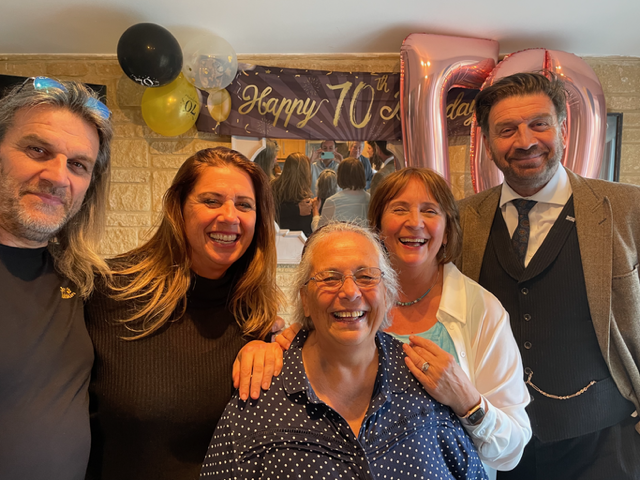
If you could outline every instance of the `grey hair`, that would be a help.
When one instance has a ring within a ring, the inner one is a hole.
[[[316,247],[335,233],[355,233],[361,236],[375,248],[379,259],[379,267],[383,274],[382,283],[385,289],[385,299],[384,318],[379,328],[384,329],[391,325],[390,309],[394,306],[398,296],[399,286],[396,273],[391,266],[387,255],[378,236],[370,230],[357,224],[344,222],[331,222],[312,234],[305,244],[301,261],[295,271],[292,289],[293,321],[299,323],[307,330],[313,330],[314,327],[310,317],[305,316],[300,293],[309,279],[312,275],[312,261]]]
[[[21,110],[45,106],[64,108],[96,127],[99,139],[99,149],[90,184],[80,209],[56,235],[50,242],[50,250],[55,260],[56,269],[64,276],[71,280],[79,289],[79,295],[86,299],[94,287],[94,272],[108,276],[108,269],[103,259],[96,253],[104,231],[110,176],[110,149],[113,132],[110,120],[104,118],[94,109],[86,105],[90,98],[98,99],[97,95],[81,83],[75,82],[59,82],[67,89],[51,88],[36,90],[31,81],[21,86],[15,87],[0,100],[0,144],[13,124],[16,113]]]

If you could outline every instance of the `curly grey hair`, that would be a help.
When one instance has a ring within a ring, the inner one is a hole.
[[[309,279],[312,275],[312,262],[317,246],[327,241],[332,235],[351,232],[362,236],[364,241],[374,246],[379,258],[379,267],[383,274],[382,282],[385,292],[384,318],[380,328],[385,329],[391,325],[390,309],[394,306],[398,296],[399,286],[396,273],[391,266],[387,255],[378,236],[368,229],[354,223],[338,222],[332,222],[313,233],[306,242],[301,261],[294,273],[293,287],[292,291],[293,321],[299,323],[307,330],[313,330],[314,326],[310,317],[305,316],[300,293]]]

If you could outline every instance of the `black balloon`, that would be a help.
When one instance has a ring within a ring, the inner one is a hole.
[[[156,87],[168,84],[178,77],[181,71],[183,62],[182,50],[178,42],[172,34],[162,26],[151,23],[142,23],[131,26],[123,33],[118,42],[117,53],[119,64],[127,76],[140,85],[147,87]]]

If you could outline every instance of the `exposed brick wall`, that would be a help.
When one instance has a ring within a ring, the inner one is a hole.
[[[0,74],[28,76],[45,75],[65,80],[75,80],[108,85],[107,103],[113,114],[115,134],[112,157],[113,172],[107,224],[107,235],[100,251],[107,256],[126,251],[141,243],[152,227],[160,207],[161,197],[181,164],[186,158],[200,149],[221,145],[230,146],[230,138],[197,132],[195,128],[178,137],[163,137],[150,130],[141,118],[140,103],[144,89],[128,79],[122,72],[114,55],[0,55]],[[609,111],[624,112],[624,126],[621,171],[621,181],[640,185],[640,58],[620,57],[592,57],[584,59],[594,68],[603,85]],[[278,55],[240,56],[239,61],[285,67],[352,71],[399,71],[399,55],[330,55],[320,56]],[[468,163],[468,141],[452,150],[451,168],[452,186],[457,197],[472,192]]]

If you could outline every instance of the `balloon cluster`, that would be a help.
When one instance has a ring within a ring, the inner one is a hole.
[[[186,132],[195,124],[201,109],[201,97],[197,89],[206,90],[208,94],[207,107],[213,118],[219,122],[226,120],[230,114],[231,98],[225,89],[233,80],[237,73],[237,56],[230,44],[220,37],[210,34],[194,39],[183,50],[173,35],[162,26],[151,23],[141,23],[129,27],[120,37],[117,48],[117,55],[119,63],[124,72],[130,79],[147,88],[143,94],[141,107],[144,121],[155,132],[165,136],[176,136]]]

